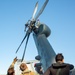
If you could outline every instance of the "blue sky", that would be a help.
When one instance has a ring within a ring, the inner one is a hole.
[[[0,0],[0,74],[2,74],[6,73],[8,68],[12,61],[16,56],[19,58],[21,58],[23,53],[25,42],[24,40],[24,42],[17,54],[15,54],[15,52],[23,38],[25,34],[24,29],[24,24],[31,18],[35,4],[38,1],[39,1],[39,5],[38,9],[37,13],[38,12],[45,1],[45,0],[30,0],[32,1],[28,0]],[[65,58],[65,62],[72,63],[74,66],[75,64],[75,59],[74,61],[75,53],[75,45],[74,47],[75,43],[75,0],[49,0],[49,1],[44,11],[40,16],[39,18],[40,22],[45,23],[51,30],[51,34],[48,38],[49,41],[53,48],[56,53],[63,53],[63,54]],[[33,38],[32,34],[31,34],[29,39],[28,44],[26,51],[25,60],[31,60],[35,59],[36,54],[37,56],[37,51]]]

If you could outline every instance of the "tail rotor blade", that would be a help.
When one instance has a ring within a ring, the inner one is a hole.
[[[27,35],[27,32],[21,43],[16,51],[16,54],[24,41]]]
[[[21,62],[22,61],[24,60],[24,58],[27,45],[29,39],[30,33],[29,33],[27,38],[25,47],[24,52],[22,58]]]
[[[35,20],[41,15],[47,4],[49,0],[46,0],[39,12],[36,17]]]
[[[34,11],[32,17],[31,21],[32,20],[33,20],[38,8],[38,1],[35,6]]]

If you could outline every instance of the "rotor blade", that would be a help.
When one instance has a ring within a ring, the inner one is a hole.
[[[27,37],[26,43],[23,55],[22,57],[22,61],[23,61],[25,54],[26,49],[29,38],[30,34],[30,32]]]
[[[16,51],[17,54],[18,51],[25,39],[28,34],[27,32],[21,43]]]
[[[38,2],[37,2],[34,9],[32,17],[31,21],[32,20],[33,20],[38,8]]]
[[[46,0],[39,12],[36,17],[35,20],[41,15],[48,2],[50,0]]]

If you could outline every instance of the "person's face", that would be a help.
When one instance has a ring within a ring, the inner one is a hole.
[[[61,61],[64,62],[64,59]]]

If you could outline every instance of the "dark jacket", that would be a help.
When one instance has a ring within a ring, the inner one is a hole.
[[[53,64],[48,68],[44,74],[45,75],[57,75],[57,73],[60,68],[60,70],[58,74],[59,75],[69,75],[69,71],[73,69],[75,67],[73,65],[65,63],[55,63]]]

